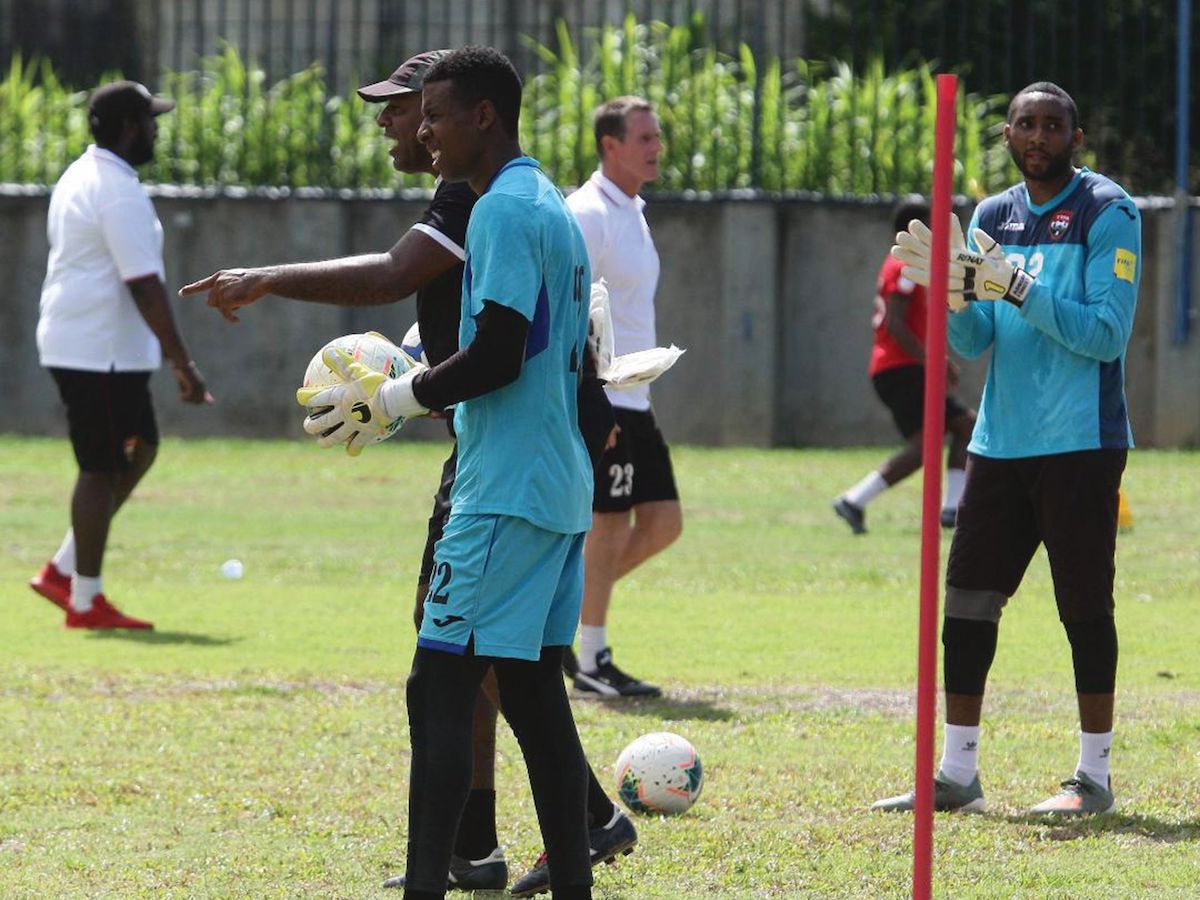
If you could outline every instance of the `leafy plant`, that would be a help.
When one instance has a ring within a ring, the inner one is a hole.
[[[620,24],[587,30],[584,51],[564,20],[557,24],[555,48],[527,40],[539,68],[526,85],[521,134],[523,145],[560,184],[580,184],[597,164],[590,115],[602,100],[626,94],[645,95],[658,110],[666,143],[658,189],[712,191],[753,188],[845,194],[928,191],[932,161],[935,81],[929,64],[891,73],[877,57],[856,72],[848,63],[758,58],[744,43],[731,55],[712,46],[701,13],[684,23],[638,22],[631,13]],[[400,175],[392,169],[370,109],[352,89],[339,94],[328,84],[324,70],[316,63],[270,86],[262,69],[243,59],[235,47],[226,43],[194,71],[166,73],[161,91],[176,100],[176,110],[160,118],[159,151],[146,180],[184,184],[340,188],[388,188],[430,185],[429,177]],[[89,142],[85,94],[61,83],[48,62],[16,57],[0,84],[0,113],[7,125],[0,139],[0,181],[51,184]],[[1008,159],[995,138],[1002,116],[999,99],[960,93],[955,190],[980,195],[1008,181]]]
[[[629,14],[621,26],[607,26],[595,32],[591,54],[580,53],[567,26],[559,24],[556,49],[529,41],[544,69],[530,80],[523,124],[526,143],[562,184],[580,183],[597,163],[589,125],[592,101],[638,92],[656,104],[665,144],[659,189],[728,190],[755,187],[773,191],[812,191],[837,194],[928,191],[932,166],[936,84],[930,65],[888,73],[879,57],[858,72],[842,61],[825,64],[767,56],[758,60],[745,43],[731,56],[708,44],[703,18],[697,13],[688,24],[639,23]],[[1007,156],[993,151],[1002,117],[1002,99],[960,92],[955,190],[981,195],[1007,181]]]

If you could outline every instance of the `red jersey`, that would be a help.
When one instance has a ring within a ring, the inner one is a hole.
[[[906,323],[923,347],[925,342],[926,316],[926,289],[901,276],[902,262],[888,254],[879,272],[877,279],[877,293],[874,301],[875,307],[872,323],[875,333],[868,373],[873,376],[879,372],[905,365],[921,365],[922,363],[907,353],[888,331],[885,325],[886,299],[893,295],[900,295],[910,298],[906,316]]]

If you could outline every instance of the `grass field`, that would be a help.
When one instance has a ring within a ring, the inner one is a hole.
[[[24,586],[61,538],[74,466],[65,440],[0,438],[0,593],[4,620],[0,665],[0,897],[388,897],[380,881],[402,870],[408,752],[402,687],[414,643],[410,618],[415,570],[444,446],[392,442],[353,461],[301,442],[165,441],[155,470],[114,526],[105,573],[107,593],[123,608],[156,621],[154,633],[73,633],[61,628],[61,615]],[[621,583],[610,628],[621,665],[667,687],[662,702],[575,705],[583,743],[603,780],[623,745],[642,732],[669,728],[693,740],[704,758],[707,781],[700,803],[681,819],[639,818],[638,852],[597,873],[597,898],[903,897],[911,884],[911,818],[868,813],[871,800],[907,788],[912,765],[919,483],[905,484],[870,507],[870,535],[855,539],[828,509],[831,497],[877,461],[882,451],[679,450],[676,457],[687,522],[681,543]],[[988,814],[936,819],[935,893],[940,897],[1196,897],[1200,887],[1200,454],[1132,453],[1125,483],[1137,524],[1120,538],[1117,587],[1121,653],[1114,766],[1119,813],[1078,824],[1046,824],[1022,813],[1053,791],[1074,765],[1078,745],[1068,647],[1055,616],[1045,558],[1039,555],[1004,620],[980,752]],[[509,864],[519,875],[541,848],[523,767],[512,734],[501,728],[498,813]],[[245,561],[245,579],[226,582],[217,569],[230,556]]]

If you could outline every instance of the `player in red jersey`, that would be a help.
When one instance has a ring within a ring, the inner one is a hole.
[[[869,501],[921,468],[922,459],[926,302],[926,290],[901,275],[902,263],[888,255],[878,274],[873,323],[875,335],[868,371],[877,394],[890,411],[906,446],[834,500],[833,509],[857,535],[866,533],[865,510]],[[941,525],[953,528],[958,503],[965,481],[966,450],[977,416],[947,391],[945,402],[945,430],[951,439],[947,457],[947,485],[941,512]],[[923,202],[904,202],[895,210],[895,230],[905,230],[911,219],[929,222],[929,206]],[[947,387],[956,386],[959,372],[954,362],[947,358]]]

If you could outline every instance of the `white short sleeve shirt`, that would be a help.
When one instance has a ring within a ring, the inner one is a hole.
[[[604,279],[608,287],[614,332],[614,352],[619,355],[652,348],[657,345],[654,301],[660,270],[660,260],[643,213],[645,202],[640,196],[631,197],[597,169],[586,183],[567,198],[567,204],[579,223],[587,246],[593,281]],[[650,408],[650,390],[648,384],[620,391],[608,390],[611,405],[628,409],[645,410]]]
[[[152,275],[166,279],[162,257],[163,231],[152,204],[132,167],[118,155],[93,145],[62,174],[51,195],[47,223],[50,250],[41,297],[37,337],[40,362],[45,367],[95,371],[153,371],[161,364],[161,346],[138,310],[126,282]]]

